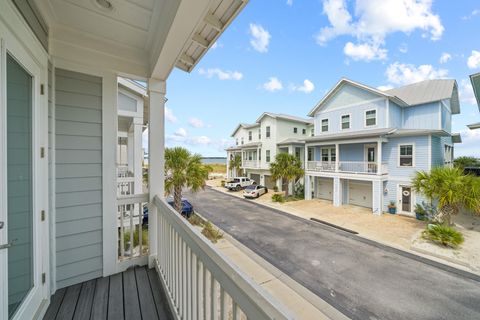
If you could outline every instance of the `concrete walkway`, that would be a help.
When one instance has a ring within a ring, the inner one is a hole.
[[[355,319],[480,319],[480,281],[479,277],[361,238],[357,236],[312,222],[211,190],[188,196],[197,211],[236,239],[292,278],[349,317]]]

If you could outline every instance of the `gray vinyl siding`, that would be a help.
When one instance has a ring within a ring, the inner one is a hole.
[[[56,231],[56,273],[57,289],[101,276],[103,271],[102,250],[102,85],[101,78],[56,68],[55,75],[55,151],[56,191],[55,195],[56,217],[55,225]]]
[[[441,137],[436,136],[432,136],[431,139],[431,148],[432,148],[431,153],[432,169],[433,167],[442,166],[444,163],[444,157],[443,159],[444,148]]]

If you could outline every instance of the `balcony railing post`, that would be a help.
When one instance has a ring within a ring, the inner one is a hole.
[[[339,172],[339,144],[337,144],[339,143],[335,144],[335,172]]]
[[[377,175],[382,175],[382,142],[379,140],[377,143]]]

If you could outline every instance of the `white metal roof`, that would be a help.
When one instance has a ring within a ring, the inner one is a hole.
[[[267,112],[265,112],[255,121],[258,123],[260,123],[262,119],[266,116],[269,116],[273,118],[277,118],[286,120],[291,121],[307,124],[311,124],[313,123],[313,119],[308,119],[290,115]]]

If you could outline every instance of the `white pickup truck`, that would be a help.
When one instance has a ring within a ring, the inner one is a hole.
[[[226,182],[225,187],[230,190],[234,190],[238,191],[250,185],[256,184],[256,182],[247,177],[236,177],[231,180]]]

